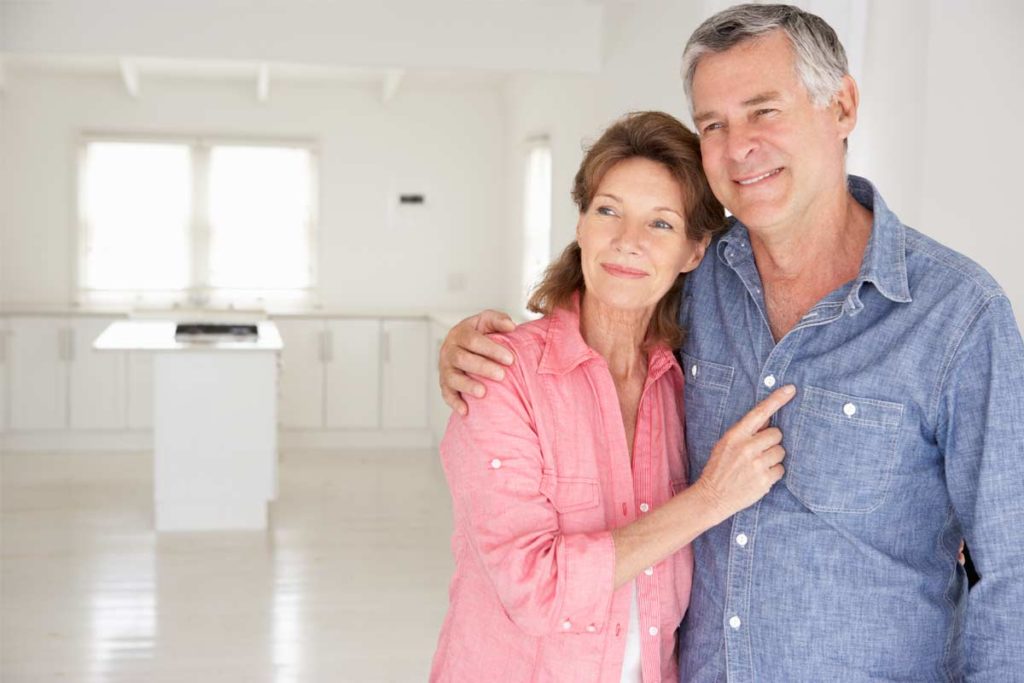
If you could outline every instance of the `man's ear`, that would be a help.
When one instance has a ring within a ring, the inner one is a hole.
[[[680,272],[685,273],[689,272],[697,268],[704,256],[711,239],[711,234],[706,234],[698,243]]]
[[[841,87],[833,97],[833,106],[835,110],[837,123],[843,140],[848,138],[856,126],[859,104],[859,90],[852,76],[848,74],[843,76]]]

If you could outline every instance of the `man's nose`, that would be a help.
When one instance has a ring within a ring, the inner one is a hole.
[[[727,138],[727,153],[731,161],[744,162],[756,148],[758,143],[754,131],[747,126],[743,125],[735,125],[729,127],[726,132]]]

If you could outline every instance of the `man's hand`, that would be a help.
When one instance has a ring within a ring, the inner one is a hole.
[[[472,373],[500,382],[504,377],[503,365],[512,365],[513,356],[507,348],[489,339],[485,335],[496,332],[512,332],[516,325],[507,314],[498,311],[486,310],[481,313],[463,320],[450,330],[441,348],[439,359],[439,379],[443,400],[461,415],[467,415],[468,407],[461,397],[462,392],[481,398],[485,393],[484,385],[470,378],[467,373]]]

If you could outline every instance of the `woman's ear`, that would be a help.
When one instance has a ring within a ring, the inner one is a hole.
[[[690,241],[694,244],[694,248],[686,262],[680,270],[681,273],[687,273],[697,268],[704,256],[711,239],[711,234],[705,234],[698,242]]]

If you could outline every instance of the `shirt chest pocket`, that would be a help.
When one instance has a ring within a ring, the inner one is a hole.
[[[579,477],[561,477],[552,472],[545,471],[542,475],[540,491],[551,503],[558,513],[559,527],[562,532],[586,532],[605,529],[603,510],[600,506],[600,488],[597,480]]]
[[[700,475],[710,456],[711,450],[722,434],[726,403],[733,381],[734,369],[728,366],[701,360],[687,353],[681,353],[685,379],[685,418],[687,451],[690,465],[689,472],[691,483]]]
[[[785,438],[787,450],[785,485],[805,506],[816,512],[869,513],[881,505],[889,489],[898,457],[897,443],[903,411],[901,404],[834,392],[810,386],[800,388],[800,404],[797,410],[791,439]]]

